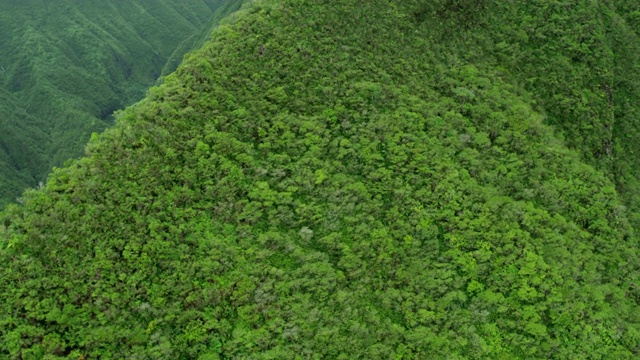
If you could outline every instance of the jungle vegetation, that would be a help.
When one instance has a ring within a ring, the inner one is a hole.
[[[91,139],[83,157],[55,170],[42,188],[25,192],[22,204],[10,204],[0,215],[0,354],[10,359],[90,359],[95,358],[174,359],[636,359],[640,357],[639,200],[639,46],[640,6],[636,1],[348,0],[255,0],[226,19],[201,46],[139,102],[116,115],[116,125]]]
[[[80,156],[92,132],[101,132],[113,123],[112,113],[141,99],[147,90],[161,76],[173,71],[185,53],[200,46],[220,17],[236,9],[241,1],[205,0],[178,1],[174,0],[144,1],[140,0],[126,1],[108,0],[96,2],[77,0],[44,1],[40,0],[9,0],[0,2],[0,117],[0,208],[9,202],[15,202],[26,187],[35,187],[46,179],[53,166],[61,166],[67,159]]]

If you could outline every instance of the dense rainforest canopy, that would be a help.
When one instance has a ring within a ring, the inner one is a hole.
[[[639,209],[638,184],[640,6],[635,1],[347,0],[256,0],[229,18],[159,86],[152,88],[145,99],[117,115],[116,126],[89,141],[85,157],[56,170],[42,189],[25,192],[22,205],[9,205],[0,218],[0,355],[8,358],[273,359],[633,359],[640,357]]]
[[[112,112],[141,99],[147,90],[159,76],[174,71],[185,52],[200,46],[219,18],[237,8],[241,1],[205,0],[178,1],[174,0],[132,1],[105,0],[88,2],[83,0],[2,0],[0,4],[0,117],[0,208],[16,199],[26,187],[34,187],[45,180],[53,166],[61,166],[67,158],[80,156],[92,132],[100,132],[113,123]]]

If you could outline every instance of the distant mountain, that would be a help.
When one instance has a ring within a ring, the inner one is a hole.
[[[0,358],[91,359],[639,359],[640,355],[640,249],[637,184],[640,167],[634,154],[640,141],[638,32],[639,6],[635,1],[345,0],[256,0],[221,23],[210,38],[139,102],[116,115],[116,125],[90,140],[84,157],[55,170],[43,188],[26,191],[21,204],[10,204],[0,217]]]
[[[220,17],[238,8],[241,1],[207,0],[178,1],[174,0],[145,1],[141,0],[125,1],[110,0],[89,2],[78,0],[45,1],[41,0],[0,1],[0,94],[3,99],[0,103],[0,206],[16,199],[25,187],[34,187],[43,182],[53,166],[61,166],[68,158],[80,156],[92,132],[100,132],[113,123],[111,113],[142,98],[147,88],[155,83],[158,77],[175,69],[183,55],[189,50],[198,47]]]

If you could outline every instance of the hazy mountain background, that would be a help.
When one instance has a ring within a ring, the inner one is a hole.
[[[7,0],[0,3],[0,207],[15,200],[26,187],[34,187],[45,180],[52,167],[62,165],[67,159],[80,156],[92,132],[101,132],[113,123],[112,113],[142,98],[146,91],[160,76],[173,71],[187,51],[199,46],[220,18],[239,7],[240,1],[205,0],[178,1],[172,0],[146,1],[142,0],[124,1],[115,0],[97,1],[66,0],[56,1],[31,0]]]

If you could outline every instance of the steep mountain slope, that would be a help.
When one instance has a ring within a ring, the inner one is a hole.
[[[206,0],[182,1],[169,0],[153,1],[119,1],[111,0],[89,3],[77,0],[48,1],[36,0],[0,2],[0,86],[3,96],[2,112],[3,120],[0,138],[0,206],[16,199],[26,186],[33,187],[45,179],[53,166],[59,166],[69,158],[79,156],[92,132],[100,132],[112,123],[111,113],[142,98],[147,88],[154,83],[165,67],[167,72],[175,69],[176,63],[186,52],[198,46],[197,40],[203,32],[209,32],[213,24],[212,19],[215,11],[241,1]]]
[[[585,163],[586,153],[569,149],[554,128],[544,123],[548,105],[539,99],[555,99],[522,84],[523,74],[480,52],[490,48],[464,38],[504,10],[502,3],[451,1],[338,0],[334,1],[262,0],[235,16],[144,100],[120,114],[116,126],[90,141],[86,157],[55,171],[44,188],[26,193],[23,206],[12,205],[1,215],[0,232],[0,354],[12,358],[85,358],[322,359],[544,359],[555,358],[634,359],[640,355],[638,238],[609,173]]]
[[[47,126],[36,117],[31,116],[23,111],[20,107],[20,102],[12,93],[0,88],[0,95],[3,100],[0,104],[0,127],[2,135],[0,135],[0,169],[2,169],[0,177],[0,209],[10,195],[14,198],[24,190],[25,184],[36,184],[38,180],[33,177],[32,169],[40,168],[44,166],[41,155],[44,151],[44,147],[47,137],[45,130]]]
[[[640,140],[640,116],[638,104],[640,100],[640,41],[637,22],[640,6],[637,1],[621,1],[571,2],[537,0],[500,6],[500,10],[488,8],[491,15],[485,24],[489,30],[481,35],[477,32],[465,38],[483,44],[484,50],[479,52],[484,59],[494,54],[497,63],[509,69],[526,89],[535,94],[539,109],[543,109],[549,123],[555,125],[564,134],[569,146],[581,152],[583,159],[608,173],[633,213],[634,225],[640,227],[640,159],[638,155]]]

